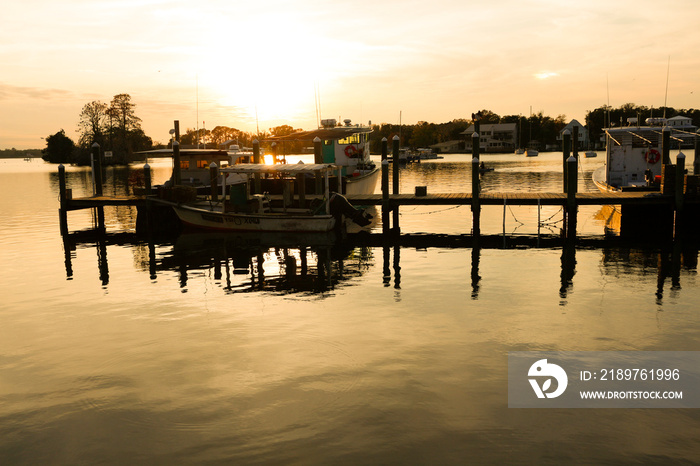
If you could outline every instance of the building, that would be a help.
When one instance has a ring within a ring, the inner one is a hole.
[[[480,152],[503,153],[513,152],[517,144],[517,123],[502,123],[500,124],[480,124],[479,136],[480,142],[479,144]],[[475,126],[471,125],[461,134],[465,136],[465,148],[468,152],[472,150],[473,133],[475,132]]]
[[[451,140],[428,146],[437,153],[451,153],[464,152],[464,140]]]
[[[557,137],[557,141],[561,144],[563,140],[563,134],[567,129],[570,133],[573,141],[574,127],[578,127],[578,142],[577,149],[585,149],[589,148],[590,144],[590,139],[588,129],[580,123],[574,118],[570,123],[565,126],[559,133]]]

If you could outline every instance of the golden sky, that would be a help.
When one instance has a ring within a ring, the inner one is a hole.
[[[0,148],[44,148],[44,138],[62,129],[77,141],[77,124],[82,106],[95,99],[108,103],[115,94],[130,93],[145,132],[156,141],[165,142],[176,118],[182,129],[223,125],[250,131],[286,124],[307,130],[316,127],[316,94],[320,97],[321,118],[350,118],[355,122],[398,123],[400,111],[406,125],[422,121],[439,123],[469,116],[481,108],[503,115],[538,112],[554,117],[562,114],[583,121],[586,112],[609,102],[614,107],[628,102],[653,107],[700,108],[700,3],[696,0],[653,1],[629,0],[570,2],[551,0],[501,0],[494,2],[464,0],[402,1],[386,0],[342,2],[325,0],[166,0],[26,0],[4,4],[0,32]]]

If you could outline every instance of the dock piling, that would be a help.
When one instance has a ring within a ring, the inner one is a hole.
[[[145,195],[147,196],[151,195],[152,185],[152,178],[150,166],[147,162],[143,167],[144,169],[144,175]]]
[[[261,164],[260,149],[260,145],[258,139],[254,139],[253,142],[253,163],[257,164]],[[256,173],[254,176],[254,185],[253,189],[256,194],[261,192],[261,186],[260,175]]]
[[[671,132],[669,126],[664,126],[662,130],[662,163],[665,165],[671,165],[672,163],[670,158],[671,140]]]
[[[567,184],[566,186],[567,200],[565,212],[565,220],[566,237],[571,240],[576,237],[577,219],[577,205],[576,198],[578,178],[578,160],[572,155],[567,160]]]
[[[172,142],[173,156],[173,186],[181,185],[181,174],[180,151],[179,143],[176,139]]]
[[[314,149],[314,163],[319,164],[323,164],[322,144],[322,140],[318,136],[313,139]],[[322,194],[322,181],[321,176],[318,172],[315,178],[315,194]]]
[[[400,138],[396,135],[392,139],[393,145],[393,178],[392,183],[393,185],[392,194],[399,194],[400,189],[399,178],[399,170],[400,166],[399,157],[399,152]],[[392,217],[393,221],[392,225],[392,229],[396,234],[400,233],[399,218],[399,208],[396,204],[392,209]]]
[[[210,165],[210,194],[212,202],[218,202],[218,179],[219,173],[217,164],[213,161]]]
[[[568,179],[567,174],[567,162],[570,155],[571,141],[571,133],[568,129],[563,132],[563,166],[563,175],[562,179],[563,187],[563,192],[567,193],[567,183]]]
[[[678,237],[681,231],[683,222],[684,195],[685,175],[685,162],[686,156],[681,152],[677,155],[676,162],[675,200],[674,206],[675,208],[674,231],[674,237]]]
[[[67,202],[66,181],[66,177],[65,168],[63,164],[58,165],[59,187],[59,199],[60,203],[59,212],[59,217],[60,231],[63,237],[68,234],[67,217]]]
[[[389,178],[388,147],[388,142],[386,138],[383,138],[381,142],[382,143],[381,150],[382,150],[381,157],[381,181],[382,203],[382,223],[383,233],[388,233],[390,225],[389,214]]]
[[[472,164],[472,202],[471,208],[472,212],[473,234],[474,238],[480,236],[480,200],[479,195],[480,191],[479,142],[479,134],[475,131],[472,135],[472,151],[473,155]]]

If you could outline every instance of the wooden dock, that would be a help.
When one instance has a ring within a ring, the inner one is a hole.
[[[666,195],[655,192],[612,192],[608,193],[575,193],[576,205],[658,205],[671,204],[674,200],[673,195]],[[514,206],[523,205],[560,206],[566,205],[568,198],[566,193],[548,193],[526,192],[500,193],[482,192],[477,196],[481,205],[509,205]],[[423,195],[407,194],[389,194],[388,200],[391,207],[410,206],[437,206],[472,205],[473,197],[472,193],[440,193]],[[354,205],[382,205],[384,197],[380,194],[372,194],[370,195],[348,195],[344,196]]]
[[[471,206],[472,222],[471,236],[481,237],[480,218],[482,206],[562,206],[564,212],[562,235],[571,240],[576,238],[577,211],[580,205],[620,205],[622,212],[621,234],[626,230],[629,235],[648,234],[660,237],[675,237],[683,224],[686,230],[700,230],[700,196],[696,190],[686,193],[682,182],[676,183],[669,189],[662,191],[635,191],[578,193],[578,158],[573,155],[569,156],[570,136],[565,135],[564,143],[562,192],[485,192],[481,190],[477,143],[471,166],[471,193],[427,193],[427,187],[417,187],[414,194],[399,194],[399,164],[393,164],[391,193],[389,182],[389,164],[387,158],[387,140],[382,140],[381,193],[368,195],[345,195],[349,202],[357,206],[381,206],[383,233],[400,233],[399,211],[402,206],[454,206],[467,205]],[[98,227],[104,230],[104,206],[135,206],[148,217],[146,224],[152,224],[154,207],[166,204],[159,201],[158,196],[103,196],[99,164],[95,166],[95,196],[72,198],[66,187],[64,166],[59,166],[60,223],[62,233],[67,234],[67,212],[80,209],[95,209]],[[679,159],[677,166],[666,166],[676,172],[676,179],[682,180],[684,176],[684,160]],[[150,169],[148,165],[144,166],[145,192],[151,193]],[[308,202],[320,196],[300,192],[299,201]],[[398,158],[398,138],[393,141],[393,156]],[[93,145],[93,157],[99,160],[99,146]],[[173,212],[169,207],[156,210]],[[271,196],[273,200],[283,196]],[[215,172],[211,179],[217,179]]]

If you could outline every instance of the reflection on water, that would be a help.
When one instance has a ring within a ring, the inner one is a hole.
[[[131,234],[135,211],[105,208],[109,234],[76,233],[63,241],[59,234],[54,167],[0,171],[0,207],[6,220],[0,232],[0,283],[3,293],[0,333],[0,464],[571,464],[697,464],[700,415],[696,410],[547,410],[507,408],[507,354],[512,351],[700,350],[700,328],[697,244],[628,245],[602,236],[603,228],[591,212],[578,218],[584,229],[599,233],[599,239],[568,243],[501,237],[503,208],[486,209],[482,219],[493,235],[476,245],[462,236],[470,223],[468,208],[433,213],[405,208],[401,222],[405,233],[447,233],[430,237],[406,236],[391,243],[371,235],[340,246],[328,238],[279,238],[197,234],[168,238],[137,237]],[[490,160],[497,170],[484,176],[483,183],[504,186],[523,180],[522,189],[533,189],[528,169],[554,188],[558,158],[544,154],[536,163],[503,155]],[[414,185],[427,185],[430,192],[465,190],[461,162],[448,159],[402,169],[402,191],[411,193]],[[71,166],[68,181],[76,193],[90,191],[89,174]],[[526,232],[537,233],[537,210],[512,209]],[[71,212],[71,230],[91,229],[94,221],[88,212]],[[107,184],[117,186],[129,179],[107,169]],[[163,180],[168,167],[154,165],[156,182]]]

